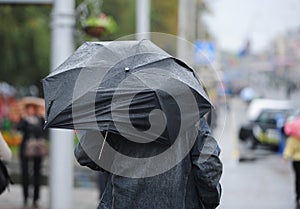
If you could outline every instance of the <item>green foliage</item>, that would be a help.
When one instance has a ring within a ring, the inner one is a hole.
[[[178,9],[178,0],[170,0],[166,1],[156,0],[151,0],[151,31],[153,31],[175,35],[177,34],[177,29]]]
[[[118,26],[118,30],[114,33],[102,38],[102,40],[113,40],[121,37],[127,35],[135,33],[135,0],[103,0],[102,8],[101,9],[105,14],[110,15],[114,18]]]
[[[135,18],[136,16],[135,12],[136,6],[136,0],[104,0],[102,7],[102,12],[112,15],[115,18],[119,28],[118,32],[114,34],[111,38],[115,38],[135,33],[135,26],[136,22]],[[170,0],[166,1],[156,0],[151,0],[151,31],[155,31],[160,32],[167,33],[175,35],[177,34],[177,20],[178,0]]]
[[[0,5],[0,14],[1,18],[0,25],[0,55],[1,59],[0,66],[0,81],[5,81],[16,86],[28,86],[34,84],[41,88],[41,84],[40,80],[49,73],[50,53],[50,15],[52,8],[51,6],[35,6],[21,5],[23,6]],[[103,0],[101,11],[114,18],[118,26],[118,30],[113,33],[104,35],[100,40],[114,40],[126,35],[135,34],[135,18],[136,0]],[[151,0],[151,31],[155,31],[177,35],[177,18],[178,0],[171,0],[165,1],[155,0]],[[76,0],[76,5],[80,4],[83,0]],[[85,41],[94,39],[84,36]]]
[[[0,21],[0,55],[1,59],[0,66],[0,80],[9,82],[11,84],[18,86],[25,86],[34,84],[40,86],[40,80],[49,73],[50,35],[49,24],[51,8],[50,6],[18,6],[0,5],[0,13],[1,19],[6,21]]]

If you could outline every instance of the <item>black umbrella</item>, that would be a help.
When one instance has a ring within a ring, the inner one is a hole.
[[[61,65],[52,73],[43,79],[43,83],[46,106],[46,122],[45,127],[74,129],[81,130],[98,130],[119,133],[137,142],[145,143],[155,140],[162,143],[171,144],[175,139],[179,131],[187,130],[196,124],[202,116],[210,110],[211,106],[209,100],[195,74],[187,65],[167,53],[148,40],[136,41],[92,42],[85,43],[79,48]]]

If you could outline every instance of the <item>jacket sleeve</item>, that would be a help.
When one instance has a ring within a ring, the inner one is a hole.
[[[288,159],[292,158],[293,154],[294,150],[293,152],[293,146],[292,139],[290,136],[288,139],[287,137],[286,145],[284,149],[283,156],[284,159]]]
[[[100,146],[99,147],[100,141],[99,142],[100,135],[101,133],[97,131],[87,131],[81,136],[80,141],[76,146],[74,152],[75,157],[78,163],[82,166],[86,166],[93,170],[100,171],[105,171],[92,159],[97,159],[99,154]]]
[[[1,134],[1,131],[0,133],[0,159],[3,160],[7,161],[11,159],[12,153],[10,149],[4,139]]]
[[[204,118],[201,118],[200,124],[198,132],[198,136],[194,145],[191,151],[192,167],[192,172],[195,180],[198,196],[200,200],[206,209],[214,209],[219,205],[221,196],[221,186],[219,182],[222,174],[222,164],[220,158],[219,160],[220,149],[216,141],[212,136],[209,128]]]
[[[78,163],[82,166],[86,166],[93,170],[98,171],[105,171],[93,161],[84,150],[80,143],[80,141],[76,146],[74,152],[75,157]]]

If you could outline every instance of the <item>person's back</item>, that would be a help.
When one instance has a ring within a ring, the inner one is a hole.
[[[110,208],[121,209],[147,209],[151,208],[164,209],[168,208],[172,209],[181,208],[179,209],[185,208],[185,198],[187,179],[187,173],[183,172],[188,170],[189,165],[185,167],[183,162],[188,160],[186,158],[184,161],[165,173],[153,177],[143,178],[129,178],[117,175],[111,175],[100,203],[98,209]]]
[[[219,182],[222,171],[222,165],[218,157],[219,153],[219,148],[216,142],[210,135],[209,129],[204,119],[202,119],[195,144],[189,154],[185,156],[183,160],[179,159],[178,164],[164,172],[160,170],[161,165],[173,161],[167,158],[171,156],[170,155],[163,159],[159,162],[154,160],[154,156],[162,153],[171,148],[155,142],[143,144],[135,143],[128,140],[122,140],[113,134],[109,134],[109,140],[111,145],[122,155],[113,159],[111,165],[112,170],[117,169],[118,175],[114,174],[110,174],[106,188],[99,204],[98,209],[105,209],[109,208],[120,209],[147,209],[151,208],[160,209],[201,209],[204,204],[206,209],[213,209],[219,204],[221,189]],[[136,159],[148,159],[143,164],[139,164],[134,160],[128,160],[125,156],[129,156]],[[172,147],[174,153],[179,156],[182,149],[181,145],[177,147]],[[79,163],[86,165],[81,158],[77,155]],[[183,142],[189,143],[190,138],[183,138]]]

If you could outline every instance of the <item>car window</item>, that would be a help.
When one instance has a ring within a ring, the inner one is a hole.
[[[287,113],[287,111],[262,111],[257,120],[260,123],[267,123],[272,125],[276,125],[276,118],[279,114],[283,114],[285,117]]]
[[[258,120],[258,122],[263,123],[270,123],[274,124],[273,123],[275,124],[275,118],[273,113],[272,112],[268,112],[264,111],[259,115]]]

